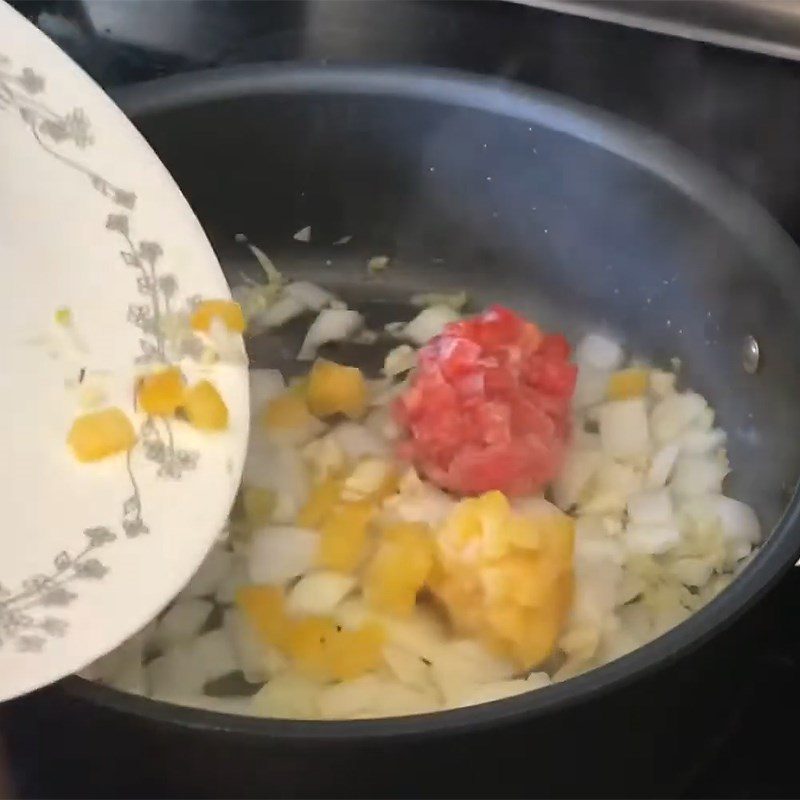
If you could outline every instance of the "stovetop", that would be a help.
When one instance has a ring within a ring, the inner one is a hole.
[[[797,241],[800,237],[800,63],[509,3],[474,2],[333,0],[253,2],[242,0],[17,0],[13,4],[53,38],[107,90],[173,73],[241,63],[289,61],[435,65],[500,76],[562,93],[652,128],[723,172],[761,201]],[[749,678],[749,689],[699,759],[687,797],[789,797],[800,793],[791,730],[796,718],[793,691],[800,681],[800,570],[793,570],[754,613],[763,617],[765,633],[758,667]],[[13,765],[23,794],[36,797],[36,777],[19,756]]]

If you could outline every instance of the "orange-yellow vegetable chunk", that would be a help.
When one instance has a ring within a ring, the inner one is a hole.
[[[201,430],[222,430],[228,427],[228,409],[216,388],[208,380],[199,382],[186,391],[183,404],[183,408],[190,424]]]
[[[610,377],[607,389],[607,397],[612,400],[622,400],[641,396],[646,393],[649,381],[649,371],[641,368],[629,368],[614,372]]]
[[[321,526],[321,535],[318,565],[323,568],[348,573],[353,572],[361,562],[367,542],[367,528],[374,511],[374,506],[366,502],[340,504],[331,512]]]
[[[289,390],[270,401],[263,417],[265,427],[269,430],[284,430],[301,429],[317,422],[309,410],[305,397],[297,391]]]
[[[240,588],[236,596],[236,602],[251,625],[261,639],[268,644],[283,648],[287,644],[290,630],[290,623],[286,616],[284,598],[281,589],[270,586],[253,585]]]
[[[307,396],[309,409],[316,417],[324,417],[340,413],[352,418],[357,418],[363,415],[367,406],[367,386],[363,374],[358,368],[345,366],[329,361],[320,359],[315,362],[310,374]]]
[[[297,522],[301,527],[312,528],[320,528],[340,500],[342,481],[334,478],[328,478],[315,486],[312,490],[308,499],[298,515]]]
[[[201,301],[195,308],[191,317],[191,326],[193,330],[205,332],[209,331],[213,319],[218,318],[223,322],[227,329],[235,333],[242,333],[246,326],[244,314],[238,303],[228,300],[213,299]]]
[[[381,541],[367,568],[364,581],[364,590],[368,601],[376,610],[406,616],[414,609],[417,595],[427,580],[434,563],[434,545],[430,531],[426,525],[421,523],[398,523],[382,531]]]
[[[572,596],[573,520],[553,507],[522,514],[515,512],[500,493],[491,493],[461,501],[437,534],[438,560],[427,583],[444,606],[455,629],[469,636],[477,636],[492,648],[511,658],[523,669],[535,667],[551,653],[569,612]]]
[[[96,461],[112,455],[130,450],[137,438],[132,423],[121,409],[113,407],[80,416],[74,421],[67,440],[76,458],[82,462]]]
[[[182,375],[179,369],[175,367],[170,367],[143,377],[138,385],[137,400],[139,408],[147,414],[157,416],[172,416],[182,403],[184,394],[184,384]]]

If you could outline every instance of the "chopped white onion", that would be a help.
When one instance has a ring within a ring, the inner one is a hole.
[[[651,414],[651,427],[653,436],[657,443],[665,444],[675,439],[695,422],[703,413],[707,406],[705,399],[696,393],[690,392],[669,395],[655,405]]]
[[[416,294],[411,296],[411,303],[416,306],[420,307],[435,306],[439,305],[451,308],[456,312],[460,312],[468,302],[468,293],[464,290],[454,293],[439,293],[435,292]]]
[[[356,584],[356,580],[353,576],[331,571],[319,571],[306,574],[291,589],[287,598],[287,610],[291,613],[297,615],[327,615],[333,612],[336,607],[353,588]]]
[[[248,560],[248,567],[250,578],[254,583],[270,585],[280,585],[307,572],[313,565],[319,545],[319,535],[316,531],[286,526],[268,526],[256,532],[249,543]]]
[[[319,717],[318,699],[322,689],[321,685],[304,677],[295,671],[288,671],[274,677],[258,692],[251,699],[253,713],[269,717],[289,719],[315,719]]]
[[[647,473],[646,484],[647,488],[659,488],[665,485],[671,476],[675,464],[681,448],[674,444],[670,444],[663,447],[657,451],[653,457]]]
[[[407,344],[402,344],[388,352],[385,358],[382,372],[389,377],[394,377],[410,370],[414,368],[416,364],[416,350]]]
[[[284,295],[293,298],[301,304],[306,309],[318,312],[332,303],[336,298],[331,292],[313,283],[306,281],[297,281],[288,284],[284,289]]]
[[[226,631],[220,628],[200,635],[187,645],[190,656],[204,670],[204,682],[212,681],[236,671],[239,666]]]
[[[348,459],[355,461],[367,457],[385,457],[389,455],[390,450],[388,445],[385,441],[363,425],[350,421],[341,423],[332,429],[329,435],[335,440],[345,453]]]
[[[760,542],[762,534],[760,525],[754,510],[748,505],[732,498],[721,495],[715,499],[716,510],[719,516],[723,535],[727,541],[734,543],[744,543],[750,545],[754,545]]]
[[[460,318],[458,313],[448,306],[439,305],[425,308],[401,330],[400,335],[418,345],[423,345],[442,332],[446,325],[456,321]]]
[[[679,456],[670,484],[673,491],[678,495],[689,497],[721,492],[723,480],[728,471],[727,464],[721,463],[719,459],[713,457],[693,456]]]
[[[301,361],[313,360],[319,347],[329,342],[343,340],[357,331],[363,323],[363,317],[357,312],[350,309],[326,309],[321,312],[310,326],[297,357]]]
[[[280,370],[272,369],[251,368],[249,372],[250,402],[251,415],[262,412],[267,403],[285,391],[286,385]]]
[[[311,234],[311,226],[305,226],[294,233],[292,238],[297,241],[301,242],[306,243],[310,242]]]
[[[622,365],[624,355],[622,347],[618,342],[604,335],[593,333],[584,337],[575,348],[575,361],[582,367],[584,366],[607,373],[617,369]]]
[[[187,644],[182,644],[171,648],[162,655],[155,658],[146,666],[147,680],[151,693],[155,696],[172,696],[188,694],[201,694],[207,679],[206,667],[196,659],[195,655]]]
[[[603,455],[599,450],[573,449],[567,456],[561,470],[552,485],[553,495],[556,505],[563,510],[566,511],[578,503],[584,490],[593,478],[603,462]]]
[[[662,554],[670,550],[680,542],[681,536],[679,528],[674,525],[650,525],[628,524],[624,534],[624,541],[626,546],[631,553],[654,555]]]
[[[231,608],[225,611],[223,622],[223,627],[235,654],[238,667],[248,682],[259,683],[268,680],[288,666],[288,662],[283,655],[273,647],[260,640],[252,627],[237,608]]]
[[[580,366],[578,372],[576,385],[573,397],[573,407],[581,410],[602,402],[605,398],[610,377],[610,372],[601,371],[589,366]]]
[[[623,460],[636,460],[647,456],[650,444],[646,403],[641,397],[609,402],[600,407],[599,425],[602,447],[611,458]]]
[[[629,497],[627,507],[630,520],[634,523],[648,525],[664,525],[670,523],[673,518],[673,509],[671,496],[666,489],[652,489],[638,492]]]
[[[252,436],[245,461],[243,476],[243,485],[274,491],[277,503],[271,518],[280,523],[292,522],[308,497],[310,481],[308,471],[300,451],[289,444],[268,440],[265,436]]]

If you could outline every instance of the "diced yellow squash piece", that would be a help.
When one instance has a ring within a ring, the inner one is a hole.
[[[132,423],[123,411],[116,406],[80,416],[74,421],[67,438],[68,443],[77,459],[82,462],[96,461],[112,455],[130,450],[137,439]]]
[[[323,681],[328,680],[331,676],[329,653],[332,640],[337,634],[336,624],[330,619],[321,617],[309,617],[292,623],[287,640],[287,653],[307,676]]]
[[[362,373],[358,368],[345,366],[319,358],[314,364],[310,373],[307,398],[310,411],[317,417],[324,417],[339,413],[354,419],[362,416],[366,410],[368,395],[366,382]]]
[[[220,319],[229,330],[236,333],[243,333],[246,326],[244,314],[238,303],[228,300],[211,299],[202,301],[196,306],[192,314],[190,323],[192,329],[197,331],[208,332],[214,318]]]
[[[643,396],[646,392],[649,384],[649,370],[640,368],[629,368],[614,372],[611,376],[607,388],[607,397],[611,400],[620,400]]]
[[[366,597],[371,606],[379,611],[407,616],[415,606],[417,594],[425,584],[431,572],[434,561],[434,545],[430,529],[424,523],[397,523],[382,531],[381,540],[366,570],[364,581],[364,589]]]
[[[552,652],[570,609],[572,594],[572,574],[574,523],[572,519],[554,508],[532,513],[516,513],[501,492],[491,492],[460,502],[437,533],[437,559],[426,583],[444,605],[455,629],[469,636],[476,636],[526,669],[536,666]]]
[[[340,500],[342,481],[331,477],[316,485],[312,490],[308,499],[298,515],[297,522],[299,526],[307,528],[319,528],[327,518]]]
[[[240,588],[236,596],[236,603],[259,637],[266,643],[281,648],[287,647],[291,624],[286,615],[284,595],[281,589],[273,586],[251,585]]]
[[[310,412],[306,401],[303,395],[292,390],[288,390],[275,398],[268,404],[263,419],[266,430],[278,430],[301,429],[315,423],[315,419]]]
[[[201,430],[222,430],[228,427],[228,409],[216,388],[208,381],[203,380],[186,390],[182,407],[190,424]]]
[[[377,623],[365,623],[362,627],[354,631],[338,630],[333,640],[330,655],[330,666],[333,677],[337,680],[350,680],[377,669],[383,663],[383,648],[386,638],[382,627]]]
[[[137,400],[138,406],[144,413],[155,416],[172,416],[178,408],[182,405],[185,387],[181,371],[176,367],[170,367],[145,376],[139,382],[137,393]]]
[[[334,508],[321,525],[320,549],[318,555],[318,565],[323,568],[348,573],[354,572],[362,560],[367,541],[368,525],[375,511],[375,506],[367,502],[358,502],[354,503],[343,503]]]
[[[246,487],[242,489],[241,499],[245,518],[249,527],[255,529],[265,525],[269,522],[277,504],[277,498],[274,491],[258,487]]]

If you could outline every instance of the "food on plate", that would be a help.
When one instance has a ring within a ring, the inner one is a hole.
[[[423,311],[376,332],[332,293],[305,281],[289,281],[255,248],[269,281],[236,293],[246,304],[247,330],[262,331],[300,314],[313,314],[292,378],[270,369],[251,369],[252,434],[242,482],[227,533],[168,611],[144,632],[92,667],[92,676],[118,687],[173,702],[259,716],[305,719],[346,719],[425,713],[494,700],[538,689],[618,658],[681,622],[726,587],[762,538],[754,510],[722,492],[728,468],[724,433],[704,397],[679,385],[676,373],[633,360],[616,339],[600,332],[589,333],[572,349],[565,338],[500,305],[462,317],[466,294],[415,296]],[[170,368],[149,375],[139,386],[139,405],[153,414],[182,412],[203,429],[224,424],[225,406],[209,382],[187,386]],[[318,349],[347,340],[388,344],[382,370],[376,374]],[[215,326],[204,314],[219,314],[233,331],[229,306],[206,306],[196,325]]]
[[[97,461],[112,455],[130,450],[136,442],[137,438],[132,423],[126,414],[120,408],[112,407],[80,415],[75,419],[68,434],[67,440],[77,460],[83,462]]]
[[[229,418],[228,409],[216,386],[207,378],[188,385],[180,366],[163,364],[135,378],[135,411],[149,417],[178,418],[200,431],[218,431],[227,429]],[[238,361],[241,350],[240,336],[245,327],[244,315],[240,305],[232,300],[200,300],[189,315],[173,316],[163,324],[165,336],[174,342],[181,342],[194,331],[206,337],[200,359],[201,363],[220,361]],[[75,419],[67,437],[67,442],[78,461],[87,462],[100,460],[130,450],[137,440],[132,422],[122,409],[112,407],[83,414]],[[105,399],[105,393],[82,368],[80,375],[82,390],[79,397],[81,408],[92,408]],[[71,325],[71,312],[65,308],[57,310],[55,317],[57,324],[62,327]]]

